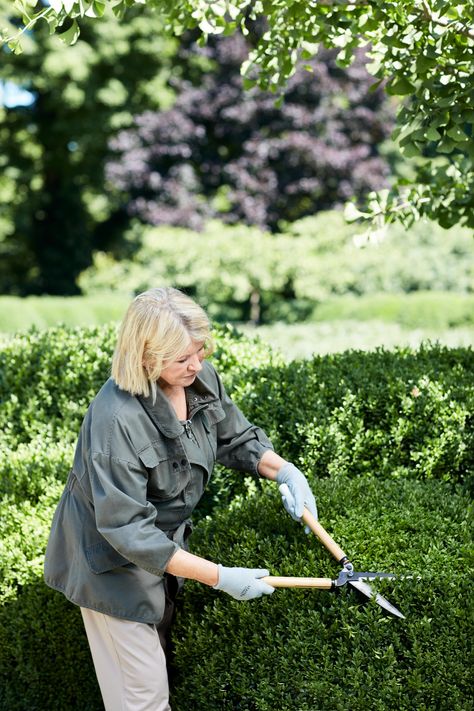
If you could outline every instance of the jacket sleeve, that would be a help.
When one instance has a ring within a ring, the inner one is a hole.
[[[220,401],[225,417],[216,423],[217,431],[217,461],[224,466],[245,472],[258,474],[258,464],[265,450],[273,450],[273,445],[262,429],[250,423],[238,407],[231,399],[227,393],[217,372],[216,376],[219,392]]]
[[[169,560],[179,547],[177,543],[173,542],[155,524],[157,513],[155,507],[146,499],[147,487],[147,471],[125,460],[98,452],[92,452],[90,463],[90,481],[92,497],[95,510],[96,523],[99,533],[126,559],[153,574],[163,575]]]

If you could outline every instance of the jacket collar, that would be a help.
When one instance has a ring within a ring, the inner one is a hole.
[[[139,396],[138,399],[149,415],[155,425],[163,435],[169,438],[174,438],[182,434],[184,427],[178,419],[174,409],[160,387],[156,387],[157,394],[155,402],[153,403],[151,394],[147,397]],[[205,381],[201,374],[196,377],[192,385],[185,388],[186,397],[189,417],[191,419],[196,412],[214,401],[218,400],[218,396],[210,386]]]

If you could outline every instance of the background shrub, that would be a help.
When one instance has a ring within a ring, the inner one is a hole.
[[[128,295],[109,293],[107,299],[84,296],[61,297],[47,296],[31,296],[22,298],[13,296],[0,295],[0,331],[12,333],[19,331],[25,331],[33,326],[39,329],[43,329],[63,323],[69,326],[88,326],[101,325],[121,318],[125,312],[129,302]]]
[[[410,294],[422,291],[472,293],[474,281],[474,243],[470,230],[459,228],[448,230],[424,221],[405,231],[399,226],[391,225],[384,240],[378,243],[361,240],[360,229],[347,224],[340,212],[332,210],[283,226],[279,234],[270,235],[254,227],[224,225],[216,221],[207,223],[201,232],[175,227],[137,228],[133,234],[136,250],[131,259],[116,260],[109,253],[96,253],[93,266],[82,273],[79,283],[85,293],[139,292],[157,283],[175,285],[191,294],[218,320],[269,322],[280,320],[293,322],[310,317],[314,308],[323,306],[332,297],[344,295]],[[447,323],[449,304],[442,307]]]
[[[382,293],[366,294],[359,296],[348,295],[337,297],[333,297],[315,307],[313,318],[318,321],[355,320],[359,321],[376,320],[387,323],[396,323],[409,328],[439,328],[444,329],[474,325],[474,294],[468,293],[421,291],[399,294]]]

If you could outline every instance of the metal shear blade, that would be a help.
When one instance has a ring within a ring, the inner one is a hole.
[[[395,616],[402,619],[406,618],[400,611],[381,595],[373,590],[369,584],[360,579],[358,580],[349,580],[348,583],[368,598],[375,598],[375,600],[381,607]],[[393,578],[394,576],[383,576]]]
[[[377,603],[384,609],[399,618],[404,619],[406,618],[400,611],[381,595],[375,592],[372,588],[366,581],[384,578],[391,579],[397,578],[397,576],[389,573],[371,572],[356,572],[349,568],[343,568],[335,582],[335,587],[340,587],[346,584],[349,584],[369,599],[374,598]]]

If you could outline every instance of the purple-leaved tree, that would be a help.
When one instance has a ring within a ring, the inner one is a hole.
[[[370,92],[373,81],[365,69],[363,52],[359,50],[353,66],[343,70],[336,64],[334,50],[321,50],[316,59],[308,61],[311,71],[302,68],[288,81],[282,105],[276,106],[274,95],[255,88],[244,91],[239,69],[249,50],[246,39],[240,33],[227,37],[212,37],[204,48],[193,45],[182,48],[184,53],[199,53],[210,68],[195,85],[183,78],[176,79],[177,100],[170,110],[158,112],[146,112],[135,117],[134,126],[119,133],[110,143],[115,156],[108,163],[106,172],[110,183],[124,194],[129,214],[148,224],[173,224],[199,229],[206,220],[216,216],[228,222],[243,222],[275,231],[281,221],[292,221],[318,211],[340,206],[349,198],[362,196],[387,184],[389,168],[379,149],[394,127],[394,111],[380,87]]]

